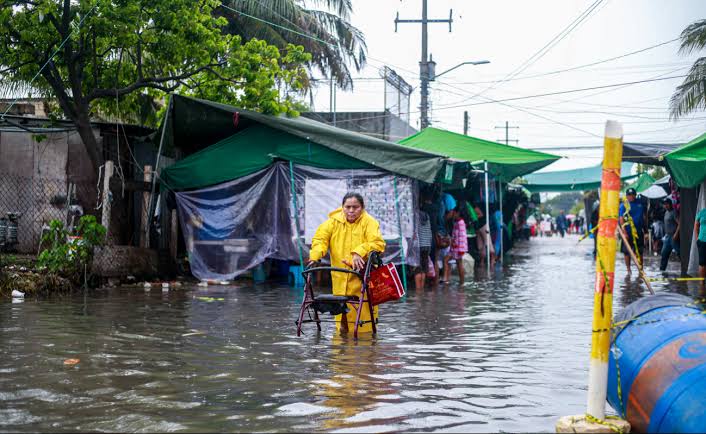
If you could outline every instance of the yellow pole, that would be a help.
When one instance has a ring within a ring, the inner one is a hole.
[[[597,242],[596,277],[594,296],[594,310],[592,327],[593,331],[589,372],[588,399],[588,414],[600,420],[605,419],[605,407],[607,388],[608,365],[610,346],[610,331],[612,316],[612,303],[616,250],[616,229],[618,222],[620,178],[620,171],[623,151],[622,126],[618,122],[608,121],[605,128],[604,149]]]
[[[603,166],[598,229],[597,233],[596,278],[594,294],[594,311],[592,327],[592,342],[589,372],[588,399],[587,411],[585,415],[567,416],[560,418],[555,427],[557,433],[567,433],[588,432],[597,433],[630,432],[630,424],[625,420],[613,417],[606,422],[605,405],[607,392],[608,366],[610,346],[610,330],[612,318],[612,303],[616,250],[616,229],[618,225],[620,177],[620,170],[623,148],[621,124],[614,121],[607,121],[605,131]]]

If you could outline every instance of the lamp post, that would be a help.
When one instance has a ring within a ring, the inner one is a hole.
[[[429,79],[430,81],[434,81],[439,77],[453,70],[465,65],[477,65],[488,64],[491,62],[487,60],[481,60],[479,61],[469,61],[463,62],[439,74],[434,74],[433,68],[430,72],[429,76],[430,75]]]

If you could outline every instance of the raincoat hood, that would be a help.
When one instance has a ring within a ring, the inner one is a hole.
[[[338,208],[332,211],[328,215],[328,217],[333,219],[342,223],[349,223],[346,217],[342,207],[338,207]],[[359,222],[368,215],[365,209],[363,209],[362,213],[356,221],[350,224],[354,224]]]

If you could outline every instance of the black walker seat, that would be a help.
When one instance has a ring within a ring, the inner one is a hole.
[[[368,287],[368,283],[370,272],[374,267],[381,265],[380,253],[373,250],[370,254],[363,274],[354,270],[335,267],[323,267],[313,266],[301,272],[305,280],[304,293],[304,299],[301,306],[299,317],[296,322],[297,328],[297,336],[301,336],[303,323],[316,322],[318,331],[321,331],[321,320],[318,313],[329,313],[333,316],[349,312],[348,304],[352,305],[357,314],[353,332],[353,337],[357,338],[359,325],[363,323],[360,319],[362,310],[366,304],[370,314],[373,336],[377,333],[376,323],[374,317],[374,312]],[[311,276],[315,271],[335,271],[353,274],[362,280],[361,296],[340,296],[332,294],[314,294]],[[308,321],[303,318],[306,312],[309,317]]]

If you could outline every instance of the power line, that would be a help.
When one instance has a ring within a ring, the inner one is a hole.
[[[542,73],[531,75],[516,77],[504,80],[506,82],[524,80],[541,77],[558,74],[585,68],[609,62],[627,57],[669,44],[678,40],[681,38],[678,37],[673,39],[635,51],[630,52],[617,56],[586,64],[568,68]],[[484,84],[493,83],[496,81],[480,81],[476,82],[456,83],[459,84]]]
[[[650,79],[630,82],[619,83],[615,84],[576,89],[554,92],[502,99],[498,100],[492,99],[489,101],[447,106],[443,106],[436,109],[439,110],[480,105],[510,101],[520,100],[550,96],[587,91],[601,89],[645,83],[686,77],[688,75],[677,75],[679,76],[674,76]],[[481,95],[479,93],[468,99],[474,98]]]
[[[599,4],[603,2],[603,0],[596,0],[573,21],[551,40],[511,72],[507,76],[500,80],[495,82],[483,90],[468,99],[472,99],[482,95],[489,90],[495,88],[495,86],[504,82],[508,79],[513,78],[533,64],[546,54],[554,46],[563,39],[591,14]]]

